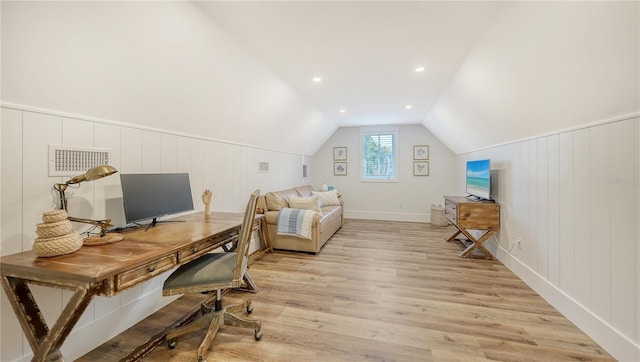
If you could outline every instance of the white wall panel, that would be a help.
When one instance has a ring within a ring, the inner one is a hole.
[[[591,197],[589,234],[590,238],[588,246],[590,253],[589,271],[590,275],[591,310],[606,321],[610,321],[611,317],[610,302],[611,270],[610,207],[610,138],[609,133],[610,125],[605,125],[590,128],[590,148],[589,152],[590,160],[590,193]]]
[[[634,125],[632,120],[611,125],[610,140],[610,174],[607,180],[611,196],[610,219],[610,235],[606,236],[610,243],[610,257],[612,262],[610,266],[611,306],[611,322],[623,333],[632,337],[635,333],[635,322],[640,318],[639,303],[634,292],[640,282],[636,273],[630,273],[629,266],[634,264],[636,248],[638,248],[637,239],[635,228],[638,223],[635,201],[638,191],[637,178],[634,183],[635,170],[629,166],[629,160],[635,158],[637,168],[638,158],[633,154],[634,148]]]
[[[559,135],[548,136],[548,148],[547,157],[548,162],[547,169],[547,221],[548,229],[547,233],[548,239],[548,280],[556,287],[560,287],[560,191],[560,174]]]
[[[528,236],[527,229],[529,214],[529,210],[528,203],[529,199],[528,194],[529,189],[528,184],[528,156],[527,152],[528,146],[525,142],[514,145],[513,150],[513,157],[514,161],[511,169],[513,177],[513,185],[511,213],[507,216],[507,220],[503,221],[512,225],[512,234],[515,242],[516,239],[521,240],[521,247],[514,247],[513,252],[515,257],[520,260],[526,260],[526,254],[530,248],[531,241]]]
[[[142,173],[157,173],[161,172],[162,168],[161,153],[162,155],[162,137],[161,133],[144,130],[142,132]]]
[[[62,117],[62,124],[63,129],[62,136],[62,143],[63,145],[79,147],[94,147],[94,123],[89,121],[74,118]]]
[[[217,173],[216,182],[216,194],[219,201],[216,209],[225,212],[231,212],[233,204],[232,195],[233,185],[232,170],[233,166],[232,159],[232,145],[225,143],[220,143],[216,145],[215,153],[216,155],[216,169]]]
[[[635,239],[636,259],[635,268],[636,282],[632,285],[635,285],[636,291],[635,306],[640,305],[640,222],[636,222],[640,217],[640,135],[640,118],[635,118],[635,140],[634,144],[635,152],[635,177],[633,178],[632,187],[635,191],[636,200],[635,217]],[[636,314],[636,324],[635,339],[636,345],[640,345],[640,311],[636,308],[635,312]]]
[[[176,172],[189,172],[191,165],[191,138],[188,137],[178,136],[176,140],[177,154],[177,167]]]
[[[232,166],[230,170],[232,179],[235,180],[232,185],[232,189],[230,191],[232,195],[232,199],[235,200],[248,199],[248,195],[244,192],[241,183],[242,167],[240,166],[242,157],[241,151],[241,147],[237,145],[232,145],[231,150],[231,162]],[[244,208],[244,202],[240,202],[236,201],[230,206],[234,212],[242,212]]]
[[[560,215],[559,222],[560,228],[559,232],[560,244],[560,288],[572,297],[575,296],[575,255],[574,251],[575,247],[574,216],[575,205],[574,200],[574,150],[573,133],[564,133],[559,135],[559,154],[560,152],[559,167],[560,172],[559,197]]]
[[[204,204],[201,196],[204,190],[203,184],[204,170],[204,141],[197,139],[192,139],[190,143],[190,165],[189,172],[194,208],[194,210],[199,211],[204,210]]]
[[[538,245],[540,241],[538,237],[538,208],[539,204],[538,185],[537,180],[535,176],[538,170],[538,144],[537,140],[529,140],[527,146],[528,168],[527,166],[528,192],[528,200],[527,204],[528,210],[528,218],[526,223],[527,227],[527,234],[528,246],[525,259],[527,264],[531,266],[538,273]]]
[[[574,256],[575,297],[577,301],[588,308],[590,305],[590,298],[591,294],[590,287],[590,221],[591,194],[590,181],[591,172],[590,169],[590,144],[589,129],[576,131],[574,134],[574,190],[574,231],[575,241]]]
[[[121,168],[120,172],[125,173],[141,173],[143,169],[142,134],[142,130],[126,127],[122,127],[121,130],[120,140],[121,152]]]
[[[168,173],[176,172],[177,166],[177,137],[174,135],[165,133],[161,133],[161,154],[159,155],[161,162],[161,171]]]
[[[537,139],[537,168],[536,172],[537,198],[537,232],[537,254],[536,258],[537,262],[537,270],[540,275],[546,279],[549,279],[549,238],[548,234],[549,230],[548,216],[549,208],[548,183],[548,141],[546,137]]]
[[[215,147],[214,142],[205,142],[203,148],[203,189],[214,190],[214,182],[215,168],[214,157]],[[213,205],[211,205],[213,212]]]

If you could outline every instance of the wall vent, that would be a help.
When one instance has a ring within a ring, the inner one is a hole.
[[[269,163],[267,162],[259,162],[258,172],[261,173],[268,173],[269,171]]]
[[[65,146],[49,145],[49,176],[76,176],[84,173],[91,168],[101,165],[110,164],[111,160],[111,149],[84,148],[69,146]]]

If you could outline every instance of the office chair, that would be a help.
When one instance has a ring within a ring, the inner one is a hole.
[[[169,348],[174,349],[177,343],[177,338],[195,331],[206,328],[207,331],[197,351],[198,362],[206,361],[206,354],[219,328],[224,325],[228,325],[254,329],[254,336],[257,341],[262,338],[261,325],[259,321],[244,318],[236,315],[246,309],[246,313],[252,313],[251,300],[222,308],[221,289],[241,287],[247,266],[249,244],[251,240],[259,190],[252,193],[246,208],[235,252],[213,253],[206,254],[181,266],[168,277],[163,286],[163,296],[199,292],[216,292],[216,300],[213,308],[202,302],[201,307],[201,314],[198,318],[186,325],[179,327],[168,332],[166,338]]]

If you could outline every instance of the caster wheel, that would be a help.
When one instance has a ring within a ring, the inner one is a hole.
[[[167,343],[169,349],[175,349],[177,345],[177,341],[174,339],[170,340],[168,340]]]
[[[263,335],[261,331],[260,330],[256,330],[254,336],[256,340],[261,340],[261,339]]]
[[[253,309],[254,308],[250,305],[249,304],[246,308],[247,313],[250,314],[252,313]]]

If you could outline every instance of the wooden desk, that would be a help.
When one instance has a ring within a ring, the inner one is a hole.
[[[39,258],[31,251],[10,255],[0,258],[2,285],[34,353],[33,361],[53,361],[64,360],[59,349],[95,295],[112,296],[220,247],[227,251],[235,247],[242,222],[242,214],[214,213],[206,220],[202,212],[175,219],[186,221],[174,223],[160,223],[146,231],[142,228],[123,232],[125,239],[117,243],[98,246],[84,247],[72,254],[48,258]],[[74,291],[72,296],[50,330],[29,287],[29,283]],[[257,215],[254,228],[269,248],[262,215]],[[255,287],[247,273],[245,281],[250,289]]]

